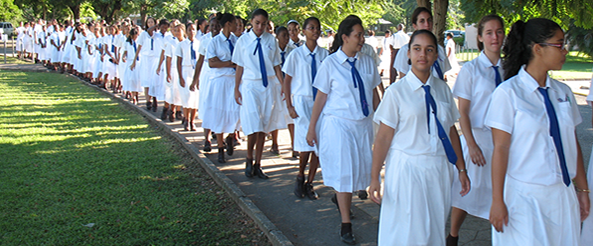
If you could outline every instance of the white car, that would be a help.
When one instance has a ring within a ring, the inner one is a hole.
[[[0,22],[0,29],[2,29],[2,31],[0,31],[1,32],[6,35],[10,37],[14,32],[14,28],[12,24],[13,23],[7,22]]]

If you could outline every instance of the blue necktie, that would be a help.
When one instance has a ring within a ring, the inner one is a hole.
[[[57,37],[57,44],[59,48],[61,42],[60,39],[59,34]]]
[[[115,48],[114,41],[115,36],[112,36],[112,43],[111,52],[114,53],[115,52]]]
[[[454,165],[457,161],[457,157],[447,134],[445,130],[441,124],[437,116],[437,108],[436,103],[430,92],[430,87],[431,86],[427,85],[422,86],[425,91],[425,98],[427,114],[427,120],[428,126],[427,124],[429,135],[430,133],[430,108],[432,107],[432,111],[434,115],[437,127],[438,132],[438,136],[441,141],[446,153],[449,162]]]
[[[435,61],[433,65],[433,67],[436,71],[438,75],[441,80],[444,80],[444,76],[440,66],[438,62],[439,61]]]
[[[500,74],[498,68],[498,66],[491,66],[494,68],[495,74],[495,80],[496,86],[500,85],[500,83],[502,83],[501,75]]]
[[[265,64],[263,53],[261,45],[261,37],[258,37],[257,39],[257,43],[256,48],[254,52],[254,56],[256,52],[259,53],[260,70],[262,78],[263,86],[266,87],[268,86],[268,82]]]
[[[351,66],[351,71],[353,79],[354,85],[354,87],[359,89],[360,99],[363,113],[365,117],[369,115],[368,102],[367,104],[366,98],[363,81],[358,71],[355,66],[356,59],[355,57],[353,61],[347,60],[346,60]]]
[[[281,54],[281,57],[282,67],[285,61],[285,55],[286,51],[283,51],[279,54]]]
[[[316,68],[316,64],[315,53],[311,53],[310,55],[312,59],[311,65],[312,77],[312,81],[311,79],[312,84],[313,84],[316,74],[317,70]],[[313,95],[314,100],[315,100],[318,89],[314,87],[312,87]]]
[[[300,46],[299,42],[294,42],[294,43],[296,47],[300,47]]]
[[[231,57],[234,51],[234,47],[231,40],[228,38],[225,40],[228,42],[230,51],[231,53]]]
[[[563,181],[566,186],[569,186],[571,182],[568,172],[562,143],[561,138],[557,116],[554,108],[550,100],[548,93],[548,88],[538,88],[539,92],[543,95],[546,109],[549,120],[550,126],[550,134],[553,138],[556,149],[560,163],[561,170],[563,178]]]
[[[195,63],[196,59],[196,53],[193,47],[193,41],[190,41],[190,50],[192,67],[195,69],[196,61]]]
[[[152,37],[151,40],[151,49],[152,51],[154,47],[153,46],[154,39]]]
[[[134,51],[135,54],[137,50],[137,48],[136,43],[137,42],[133,41],[133,45],[135,53]],[[139,56],[137,56],[137,61],[139,61]]]

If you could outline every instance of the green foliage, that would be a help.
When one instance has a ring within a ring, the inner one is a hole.
[[[588,55],[589,57],[593,57],[593,30],[580,27],[578,27],[574,24],[571,24],[567,32],[568,39],[570,42],[570,44],[573,48],[578,47],[578,50],[583,53]]]
[[[22,11],[15,5],[13,0],[0,0],[0,21],[11,21],[13,22],[13,26],[18,26],[17,22],[21,20],[22,16]]]

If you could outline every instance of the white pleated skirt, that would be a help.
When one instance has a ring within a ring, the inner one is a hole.
[[[590,213],[588,217],[583,223],[582,227],[581,240],[581,245],[585,246],[592,245],[593,245],[593,212],[592,214],[590,210]],[[593,188],[593,158],[590,158],[587,175],[588,185],[589,189]],[[593,201],[593,194],[589,192],[589,197],[590,201]]]
[[[318,154],[323,172],[323,180],[325,185],[332,187],[338,192],[352,192],[366,189],[370,184],[370,180],[372,161],[372,152],[373,134],[372,121],[371,117],[367,117],[362,120],[355,121],[324,114],[319,125],[317,125],[316,129],[319,146]]]
[[[95,52],[94,56],[95,58],[94,64],[93,67],[93,77],[95,78],[99,78],[99,73],[103,73],[102,69],[103,67],[104,59],[102,62],[101,60],[101,56],[99,52]],[[138,69],[137,66],[134,70]],[[103,74],[100,75],[103,76]]]
[[[195,70],[192,66],[183,66],[182,72],[185,82],[185,87],[179,87],[179,91],[182,103],[181,105],[185,108],[194,109],[198,109],[199,97],[199,92],[197,89],[191,92],[190,88]],[[179,80],[177,83],[179,84]]]
[[[130,67],[132,63],[132,61],[128,61],[126,65],[126,70],[122,79],[122,86],[123,86],[122,90],[126,91],[135,92],[141,92],[144,90],[143,89],[140,83],[138,73],[138,69],[131,70]]]
[[[247,136],[257,132],[263,132],[267,133],[277,129],[277,123],[273,121],[274,117],[274,100],[273,96],[274,92],[273,83],[278,83],[276,76],[268,76],[268,86],[264,88],[262,80],[253,80],[243,79],[240,89],[242,96],[242,104],[240,108],[240,120],[243,131]]]
[[[269,83],[272,87],[273,91],[274,104],[273,113],[273,121],[275,125],[274,129],[286,129],[289,124],[294,124],[293,120],[290,116],[287,109],[285,100],[282,95],[282,86],[276,78],[275,83]]]
[[[201,107],[203,113],[202,117],[203,121],[201,126],[206,129],[210,129],[215,133],[233,133],[239,129],[240,106],[236,103],[234,96],[235,79],[235,75],[223,76],[212,78],[206,94],[209,95]]]
[[[155,81],[156,79],[156,68],[153,63],[158,63],[158,61],[155,56],[151,56],[143,55],[142,54],[139,66],[139,78],[141,82],[142,87],[148,87],[150,88]]]
[[[209,74],[210,68],[206,68],[210,65],[205,61],[204,61],[201,72],[200,71],[199,84],[199,93],[200,95],[198,111],[198,118],[202,120],[204,120],[203,116],[207,113],[203,111],[207,108],[206,101],[207,101],[210,94],[208,94],[209,88],[211,83]],[[202,125],[205,129],[210,129],[208,128],[207,128]]]
[[[296,95],[292,97],[292,102],[298,117],[293,120],[295,126],[294,129],[294,151],[305,152],[309,152],[314,151],[317,149],[313,146],[309,146],[306,140],[306,136],[309,128],[310,120],[314,103],[313,96],[298,96]]]
[[[166,73],[164,70],[164,66],[161,66],[161,68],[158,75],[157,73],[156,75],[156,70],[158,66],[158,62],[157,64],[154,64],[155,78],[154,82],[150,88],[149,91],[149,95],[154,97],[158,100],[164,100],[164,93],[165,87],[164,83],[166,83]]]
[[[16,41],[16,47],[15,47],[17,52],[22,51],[23,51],[23,40],[21,38],[17,38]]]
[[[486,161],[486,165],[480,167],[472,162],[470,157],[468,145],[464,136],[460,136],[462,148],[468,176],[471,182],[471,190],[467,195],[462,197],[459,193],[462,189],[457,172],[454,172],[453,186],[451,191],[452,201],[452,206],[463,210],[472,215],[488,220],[492,199],[491,164],[493,149],[492,132],[487,129],[478,129],[472,129],[473,137],[481,150]]]
[[[568,187],[562,183],[558,183],[550,186],[546,186],[526,183],[515,179],[507,175],[505,185],[504,199],[507,207],[509,221],[507,226],[502,225],[504,232],[500,233],[493,228],[492,231],[492,245],[496,246],[521,245],[556,246],[575,245],[579,245],[580,237],[580,212],[575,190],[572,184]]]
[[[179,106],[183,105],[182,104],[182,102],[180,93],[181,87],[179,83],[179,81],[176,63],[175,57],[174,59],[172,59],[170,71],[171,73],[171,81],[169,82],[165,82],[164,91],[165,99],[164,99],[167,103]],[[166,81],[166,77],[165,75],[165,79]]]
[[[387,155],[385,167],[384,189],[380,213],[378,245],[445,245],[445,227],[451,206],[451,184],[453,176],[453,166],[448,161],[445,155],[434,156],[422,155],[410,155],[398,150],[390,149]]]

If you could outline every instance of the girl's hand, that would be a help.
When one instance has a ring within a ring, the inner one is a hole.
[[[131,65],[130,68],[131,71],[133,71],[136,65],[136,64],[135,60],[134,60]]]
[[[577,197],[579,202],[580,208],[581,221],[583,221],[589,216],[590,208],[590,204],[589,193],[587,192],[577,192]]]
[[[467,171],[465,171],[459,173],[459,179],[461,184],[462,190],[460,191],[460,195],[463,196],[465,196],[470,191],[471,187],[471,185],[469,177],[467,175]]]
[[[290,107],[289,109],[288,107],[288,110],[290,117],[294,119],[299,117],[297,113],[296,112],[294,107]]]
[[[171,76],[172,75],[167,75],[166,81],[169,83],[170,83],[172,79]]]
[[[509,221],[507,208],[503,201],[497,202],[493,201],[490,212],[490,223],[494,226],[496,231],[499,232],[503,232],[503,225],[507,227]]]
[[[372,180],[369,189],[369,194],[372,201],[378,204],[381,204],[382,197],[381,192],[381,186],[379,180]]]
[[[469,153],[472,161],[475,165],[482,166],[486,165],[486,161],[481,150],[479,146],[476,145],[476,146],[469,147]]]
[[[181,78],[180,76],[179,80],[180,86],[184,88],[185,88],[185,81],[182,76]]]
[[[235,98],[236,102],[238,105],[242,105],[242,96],[240,91],[239,90],[235,90]]]
[[[192,83],[190,86],[190,91],[195,91],[196,87],[196,85]]]
[[[312,129],[310,128],[307,134],[306,139],[309,146],[313,146],[318,143],[316,133],[314,128]]]

